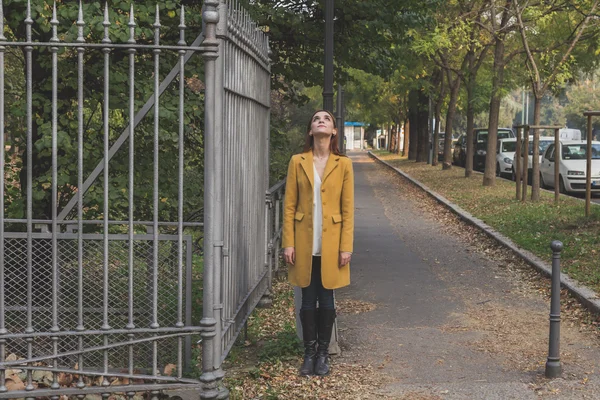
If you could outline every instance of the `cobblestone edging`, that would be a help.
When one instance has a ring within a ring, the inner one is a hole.
[[[430,189],[419,181],[397,168],[382,160],[369,151],[369,156],[391,169],[406,179],[413,184],[420,188],[437,201],[446,207],[466,222],[476,227],[505,247],[511,250],[526,262],[547,276],[551,277],[551,266],[529,251],[520,248],[507,237],[495,230],[491,227],[447,199]],[[591,311],[595,313],[600,313],[600,300],[598,294],[589,288],[582,285],[570,278],[567,274],[561,273],[561,285],[576,297]]]

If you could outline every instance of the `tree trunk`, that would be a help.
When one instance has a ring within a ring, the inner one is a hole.
[[[417,129],[418,141],[416,162],[427,162],[428,160],[430,140],[429,136],[429,113],[428,109],[429,101],[428,96],[423,91],[419,91],[418,96],[418,104],[417,113],[418,117],[417,122]]]
[[[410,121],[408,118],[405,122],[404,127],[404,134],[403,143],[402,156],[405,157],[408,155],[409,143],[410,134],[409,136],[410,126]]]
[[[531,196],[531,200],[535,202],[539,201],[540,195],[539,165],[539,130],[534,128],[533,132],[533,152],[532,159]],[[534,90],[535,97],[534,112],[534,120],[533,125],[536,126],[540,125],[541,99],[537,93],[540,91]]]
[[[485,168],[483,180],[483,186],[495,186],[496,164],[497,132],[499,119],[499,114],[504,74],[504,43],[503,38],[497,38],[495,44],[494,63],[493,68],[492,91],[489,114],[487,151],[485,164]]]
[[[396,141],[397,145],[396,150],[396,154],[400,154],[400,148],[401,134],[400,136],[401,128],[399,123],[397,124],[396,125]]]
[[[452,143],[452,129],[453,121],[456,110],[457,103],[460,86],[461,79],[458,75],[452,83],[451,81],[450,94],[450,99],[446,116],[445,134],[444,149],[444,160],[442,166],[443,170],[447,170],[451,169],[452,165],[452,156],[450,151]],[[449,82],[451,74],[448,74]]]
[[[473,163],[474,149],[473,140],[474,118],[475,111],[474,108],[474,90],[476,82],[476,75],[469,72],[466,86],[467,98],[467,106],[466,115],[467,119],[466,130],[466,150],[465,177],[470,177],[473,173]]]
[[[419,139],[418,135],[417,128],[419,124],[418,109],[419,105],[418,98],[418,90],[411,90],[409,94],[409,117],[410,123],[410,134],[408,156],[408,160],[416,160],[418,151]]]
[[[432,166],[438,166],[438,155],[439,137],[441,121],[441,111],[443,103],[445,96],[445,89],[446,91],[445,81],[443,77],[443,72],[440,72],[441,80],[439,93],[436,100],[435,109],[435,126],[434,130],[433,151],[433,157]]]

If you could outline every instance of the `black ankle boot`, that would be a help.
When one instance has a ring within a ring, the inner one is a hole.
[[[308,310],[300,310],[300,317],[302,325],[304,348],[305,350],[303,363],[299,371],[299,375],[304,376],[313,375],[314,371],[317,351],[317,309],[310,309]]]
[[[330,370],[328,363],[328,359],[329,355],[328,350],[331,338],[333,325],[335,320],[336,314],[334,309],[319,309],[318,314],[318,345],[317,356],[314,370],[316,375],[323,376],[329,374]]]

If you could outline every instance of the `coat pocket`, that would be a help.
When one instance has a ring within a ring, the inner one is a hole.
[[[338,223],[342,222],[342,215],[340,214],[336,214],[332,215],[332,218],[334,223]]]
[[[304,213],[298,212],[296,212],[295,215],[294,219],[297,221],[302,221],[303,217],[304,217]]]

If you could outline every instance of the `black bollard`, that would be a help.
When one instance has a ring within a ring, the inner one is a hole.
[[[549,351],[544,375],[548,378],[554,378],[560,376],[562,369],[560,359],[560,254],[563,248],[563,243],[559,241],[552,241],[551,248],[553,252],[552,265],[551,303],[550,318]]]

